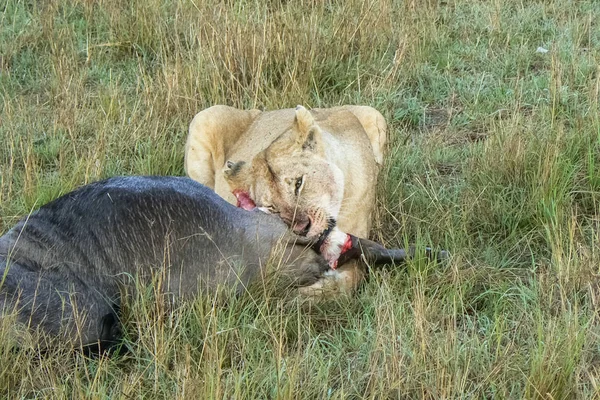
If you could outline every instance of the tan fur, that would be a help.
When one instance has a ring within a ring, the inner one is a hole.
[[[307,111],[304,107],[264,112],[256,110],[245,111],[219,105],[204,110],[197,114],[191,123],[185,153],[185,168],[190,177],[210,187],[231,203],[236,204],[232,189],[246,190],[259,207],[266,211],[276,212],[296,231],[303,231],[311,221],[307,236],[318,236],[326,227],[328,218],[336,219],[338,229],[362,237],[368,236],[371,225],[371,216],[375,202],[375,187],[386,143],[386,123],[381,114],[373,108],[364,106],[345,106]],[[357,263],[348,263],[313,288],[346,289],[355,287],[363,276]],[[300,189],[296,195],[297,183]]]

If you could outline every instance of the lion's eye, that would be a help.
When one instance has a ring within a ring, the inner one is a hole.
[[[299,195],[303,185],[304,181],[304,176],[297,178],[295,184],[295,193],[297,197]]]

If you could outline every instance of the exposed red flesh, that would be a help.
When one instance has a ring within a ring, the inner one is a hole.
[[[352,248],[353,244],[351,236],[347,234],[346,236],[346,240],[342,248],[340,255],[343,254],[348,251]]]
[[[342,254],[352,249],[353,244],[352,240],[352,236],[341,232],[335,229],[324,241],[319,250],[321,254],[328,262],[331,269],[335,270],[338,265],[338,260]],[[339,234],[344,234],[343,238],[340,241]],[[335,232],[339,235],[334,235]]]

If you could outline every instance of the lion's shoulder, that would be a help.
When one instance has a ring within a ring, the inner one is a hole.
[[[343,106],[314,110],[315,119],[323,128],[340,137],[347,136],[347,140],[351,140],[354,144],[355,149],[359,150],[357,147],[367,148],[369,144],[378,165],[382,165],[387,139],[387,125],[384,117],[379,111],[369,106],[345,105]],[[363,141],[366,138],[368,142]]]

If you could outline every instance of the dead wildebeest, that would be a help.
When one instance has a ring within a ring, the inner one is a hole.
[[[120,331],[118,314],[123,286],[134,276],[148,284],[157,273],[164,277],[161,290],[175,298],[193,296],[202,291],[213,292],[221,285],[241,292],[252,282],[264,276],[269,261],[276,249],[280,257],[277,270],[278,278],[288,287],[300,288],[312,285],[330,270],[330,263],[323,258],[308,239],[292,234],[279,218],[257,211],[248,211],[232,206],[209,189],[191,179],[178,177],[118,177],[86,185],[43,206],[39,210],[24,218],[0,238],[0,316],[16,312],[17,323],[69,342],[76,346],[101,345],[114,343]],[[407,256],[403,250],[387,250],[374,242],[349,236],[341,260],[363,256],[372,263],[401,261]]]

